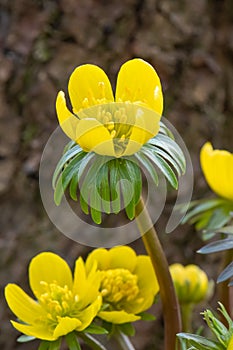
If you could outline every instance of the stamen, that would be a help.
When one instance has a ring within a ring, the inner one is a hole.
[[[102,296],[107,303],[111,303],[116,304],[126,301],[130,301],[135,300],[139,292],[139,289],[137,283],[137,276],[132,274],[131,272],[122,268],[117,269],[101,271],[102,277],[101,288],[101,292]]]

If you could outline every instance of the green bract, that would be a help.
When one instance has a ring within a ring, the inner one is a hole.
[[[130,156],[125,156],[118,158],[107,156],[99,155],[93,152],[84,152],[81,147],[72,140],[65,148],[64,153],[57,165],[53,176],[54,198],[56,204],[59,205],[67,188],[72,199],[79,202],[83,212],[90,215],[95,223],[100,224],[102,220],[102,213],[110,214],[111,213],[117,214],[124,208],[127,216],[131,221],[135,216],[135,208],[140,198],[142,187],[142,170],[148,172],[154,183],[158,186],[159,178],[159,172],[162,173],[173,188],[177,189],[178,185],[177,175],[179,176],[185,172],[185,159],[182,151],[174,140],[172,135],[168,128],[162,123],[160,123],[160,131],[155,137],[151,139],[136,153]]]
[[[177,334],[180,341],[182,350],[225,350],[227,349],[233,333],[233,322],[224,307],[221,303],[219,303],[220,307],[218,309],[222,315],[226,320],[228,324],[228,328],[221,322],[218,319],[213,313],[209,310],[204,311],[203,316],[204,314],[204,319],[214,336],[216,340],[212,340],[202,336],[193,334],[185,333],[181,333]]]

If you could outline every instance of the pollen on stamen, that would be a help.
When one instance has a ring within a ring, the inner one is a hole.
[[[114,138],[116,134],[116,130],[112,130],[110,134],[111,138]]]
[[[103,82],[99,82],[98,85],[100,89],[100,94],[101,98],[104,98],[105,96],[105,83]]]
[[[80,300],[79,294],[78,296],[77,293],[74,297],[74,301],[77,302]]]

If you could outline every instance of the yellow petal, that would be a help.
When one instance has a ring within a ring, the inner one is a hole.
[[[88,273],[90,272],[95,261],[96,263],[97,261],[97,269],[102,270],[110,269],[109,268],[109,255],[108,250],[107,250],[104,248],[100,248],[93,250],[88,256],[86,262],[86,269]]]
[[[59,320],[59,322],[55,329],[53,334],[55,339],[56,339],[71,332],[76,329],[82,324],[80,320],[77,318],[65,317],[61,317]]]
[[[31,260],[29,267],[29,280],[31,288],[35,295],[37,296],[44,292],[43,286],[41,285],[41,281],[49,283],[57,282],[57,284],[63,287],[67,285],[69,289],[72,289],[72,274],[70,269],[68,265],[65,260],[64,260],[59,256],[53,253],[49,252],[44,252],[39,254]]]
[[[233,350],[233,334],[228,345],[227,350]]]
[[[36,323],[36,321],[39,317],[43,311],[40,305],[34,300],[25,293],[20,287],[15,284],[8,284],[5,289],[5,296],[9,307],[12,311],[17,317],[17,318],[26,323],[31,324]]]
[[[135,251],[131,248],[127,246],[117,246],[119,247],[114,247],[109,250],[109,269],[120,268],[128,269],[131,273],[134,269],[136,264],[137,258]]]
[[[102,300],[101,296],[98,296],[94,302],[85,309],[80,312],[81,313],[77,315],[80,320],[82,323],[81,325],[77,327],[78,332],[79,331],[82,331],[90,325],[93,320],[96,316],[100,309],[102,304]]]
[[[163,104],[163,97],[160,80],[156,72],[152,66],[144,60],[140,59],[133,59],[123,64],[119,72],[117,80],[116,93],[116,102],[122,102],[126,101],[137,102],[141,103],[147,106],[152,109],[160,115],[162,114]]]
[[[135,274],[138,276],[138,285],[140,289],[141,290],[145,289],[146,290],[151,290],[154,295],[155,296],[159,291],[159,285],[152,265],[151,261],[149,257],[144,255],[141,255],[137,257],[137,259],[136,266],[133,272]]]
[[[73,107],[74,113],[77,113],[80,109],[85,108],[101,103],[113,102],[114,99],[113,96],[111,85],[107,76],[102,69],[95,65],[89,64],[78,66],[71,75],[68,86],[69,95],[71,100],[71,103]]]
[[[137,106],[137,110],[135,110],[135,123],[132,129],[129,142],[123,155],[131,155],[137,152],[148,140],[156,135],[159,131],[159,123],[161,116],[155,112],[146,108],[141,107]]]
[[[203,172],[207,182],[213,191],[220,196],[228,199],[233,200],[233,154],[227,151],[223,150],[214,150],[211,144],[208,141],[202,148],[200,153],[200,157],[201,165]]]
[[[15,329],[24,334],[30,336],[32,336],[39,339],[51,341],[56,340],[56,339],[53,334],[49,331],[49,327],[47,327],[46,323],[43,327],[43,325],[32,325],[32,326],[21,324],[17,322],[11,321],[12,324]]]
[[[149,309],[152,305],[153,304],[155,295],[150,291],[152,290],[145,290],[145,289],[140,291],[136,299],[131,301],[124,304],[124,309],[129,313],[138,314],[144,311]]]
[[[137,316],[133,314],[125,312],[126,311],[100,311],[98,315],[100,318],[108,322],[115,324],[121,324],[129,322],[133,322],[139,320],[141,316]]]
[[[84,151],[89,152],[93,151],[94,152],[101,155],[115,156],[115,152],[112,139],[108,130],[98,121],[95,119],[87,118],[80,120],[76,132],[76,142],[81,146]]]
[[[180,286],[184,285],[185,277],[185,270],[184,266],[178,263],[173,263],[175,264],[170,265],[170,271],[173,281],[177,284],[182,285]]]
[[[79,121],[78,118],[73,115],[68,109],[66,105],[65,96],[63,91],[60,91],[57,96],[56,103],[56,109],[60,126],[66,135],[71,139],[75,141],[76,133],[76,129]]]

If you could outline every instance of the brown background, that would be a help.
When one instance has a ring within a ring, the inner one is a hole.
[[[68,77],[76,66],[87,62],[97,64],[105,70],[114,84],[117,72],[122,63],[133,57],[140,57],[151,63],[156,69],[161,78],[165,96],[165,106],[164,115],[178,130],[188,147],[193,163],[195,175],[194,197],[199,198],[208,191],[199,167],[199,149],[205,141],[210,140],[217,147],[233,150],[232,134],[233,126],[233,4],[231,0],[182,0],[178,1],[132,0],[119,1],[89,0],[63,0],[57,1],[47,0],[0,0],[0,178],[0,209],[1,217],[0,230],[1,304],[0,347],[5,350],[22,349],[37,349],[37,343],[19,345],[15,341],[18,334],[10,325],[8,319],[13,316],[6,306],[3,296],[3,288],[9,282],[16,282],[28,290],[27,277],[27,267],[31,257],[44,250],[50,250],[62,255],[72,266],[76,257],[81,253],[85,256],[89,249],[71,241],[60,233],[49,220],[41,202],[38,181],[38,172],[41,153],[50,135],[57,126],[54,104],[57,92],[61,88],[66,89]],[[216,278],[219,256],[200,257],[194,251],[203,244],[193,229],[187,226],[179,226],[171,236],[161,235],[169,262],[179,261],[184,263],[197,262],[205,267],[210,277]],[[138,349],[162,349],[162,323],[160,307],[156,305],[157,322],[140,324],[135,341]],[[137,241],[132,246],[139,252],[143,252],[142,242]],[[166,208],[157,226],[161,226],[167,215]],[[212,306],[217,306],[212,299]]]

